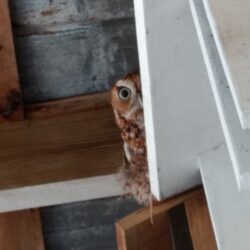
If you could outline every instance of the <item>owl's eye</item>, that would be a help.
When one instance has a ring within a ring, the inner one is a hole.
[[[119,91],[118,94],[119,98],[124,101],[129,99],[131,95],[131,91],[130,89],[126,87],[122,87]]]

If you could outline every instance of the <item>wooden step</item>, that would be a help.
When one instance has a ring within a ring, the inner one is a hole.
[[[242,127],[245,129],[250,129],[250,70],[249,72],[250,64],[250,37],[249,28],[250,18],[249,20],[250,5],[250,1],[240,0],[236,1],[232,0],[203,0],[205,8],[215,41],[230,88]]]
[[[236,110],[231,92],[228,86],[228,82],[223,69],[220,59],[210,27],[207,19],[205,10],[201,0],[191,0],[191,7],[194,19],[204,58],[214,95],[226,142],[229,150],[232,163],[237,181],[240,190],[250,188],[250,131],[242,129]]]
[[[224,144],[218,148],[206,153],[200,157],[200,165],[202,177],[209,208],[211,218],[213,226],[218,247],[219,250],[248,250],[250,245],[250,239],[249,235],[250,225],[250,209],[249,211],[250,203],[250,192],[248,191],[240,192],[238,189],[228,151],[226,146]]]

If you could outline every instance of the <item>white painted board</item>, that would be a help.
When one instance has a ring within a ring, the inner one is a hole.
[[[234,103],[232,95],[228,85],[227,79],[224,72],[211,30],[208,22],[203,4],[201,0],[191,0],[191,8],[193,15],[197,32],[201,46],[209,77],[217,106],[225,137],[234,169],[239,189],[250,189],[250,130],[243,130],[240,123]]]
[[[228,151],[225,145],[201,156],[200,161],[201,173],[209,208],[211,218],[214,229],[216,239],[219,250],[250,250],[250,239],[249,235],[250,229],[250,191],[239,192],[235,178],[233,168],[230,159]]]
[[[241,124],[243,129],[250,129],[250,34],[249,30],[250,24],[250,1],[244,0],[203,0],[208,17],[215,39],[216,43],[228,81],[238,113]]]
[[[120,184],[116,175],[105,175],[103,176],[93,177],[89,178],[85,178],[77,180],[60,182],[27,187],[5,190],[0,191],[0,212],[4,212],[13,211],[32,208],[55,205],[86,200],[96,199],[101,198],[122,195],[124,192]]]
[[[188,0],[170,0],[166,1],[152,0],[134,0],[140,66],[142,79],[142,84],[149,165],[151,187],[154,195],[159,199],[166,198],[180,192],[197,185],[201,183],[196,155],[224,142],[224,138],[206,71],[202,57],[192,18]]]

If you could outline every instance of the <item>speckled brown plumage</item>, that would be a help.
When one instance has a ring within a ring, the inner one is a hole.
[[[148,205],[150,201],[151,195],[149,182],[145,135],[145,134],[142,99],[141,90],[140,75],[137,73],[127,75],[115,83],[111,91],[111,103],[114,110],[116,122],[121,131],[121,136],[124,143],[124,161],[119,172],[121,180],[128,195],[135,198],[139,203]]]

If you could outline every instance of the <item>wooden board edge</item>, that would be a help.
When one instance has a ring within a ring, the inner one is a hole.
[[[190,232],[193,244],[194,249],[197,250],[216,250],[217,248],[215,237],[213,230],[212,224],[211,222],[208,208],[204,192],[200,192],[202,193],[197,194],[184,202],[187,218]]]
[[[96,110],[109,107],[111,108],[109,97],[109,92],[102,92],[104,93],[87,94],[75,97],[65,98],[58,100],[51,101],[39,103],[29,104],[24,105],[25,115],[26,119],[40,119],[70,113],[74,113],[87,111],[92,110]]]
[[[165,200],[166,201],[159,202],[157,205],[153,206],[153,217],[163,213],[178,205],[182,203],[188,199],[202,192],[202,188],[200,187],[196,187],[178,195]],[[147,208],[143,208],[125,217],[117,222],[117,226],[123,228],[123,230],[128,230],[133,227],[135,222],[138,224],[150,218],[150,209],[148,206]]]

